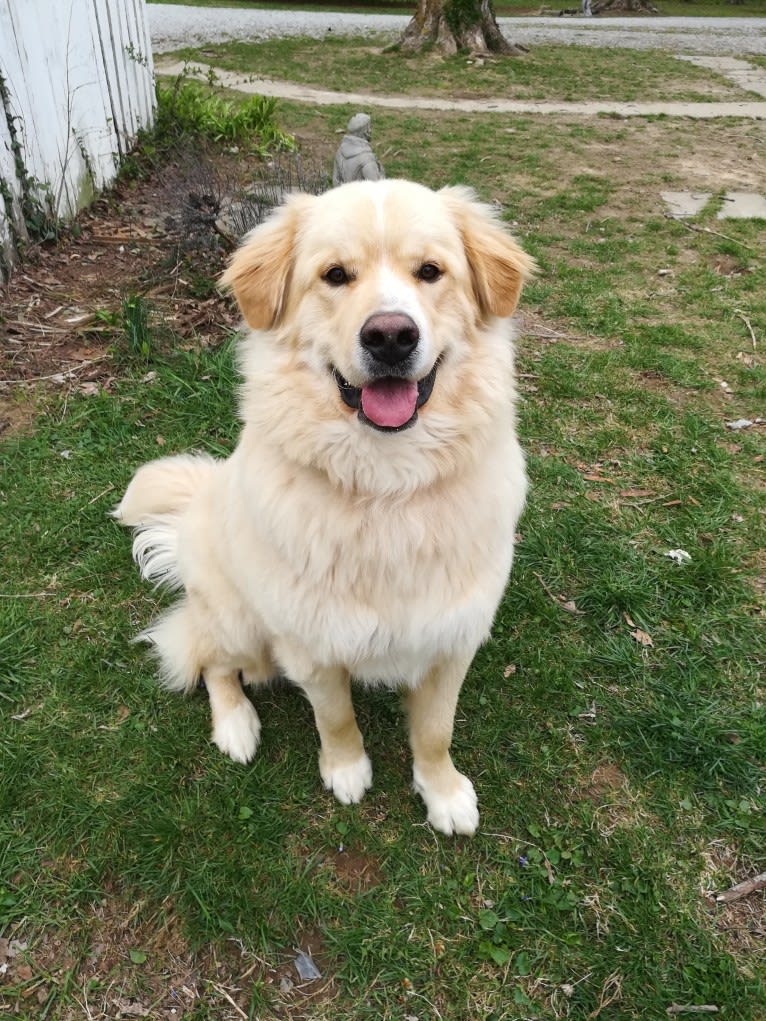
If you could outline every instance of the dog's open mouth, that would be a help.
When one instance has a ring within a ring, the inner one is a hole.
[[[333,367],[332,372],[342,399],[347,406],[358,410],[360,420],[381,431],[400,431],[413,425],[417,419],[418,411],[431,397],[439,361],[422,380],[415,381],[389,376],[378,378],[360,388],[354,387]]]

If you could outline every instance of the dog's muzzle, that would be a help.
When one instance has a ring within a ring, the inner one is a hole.
[[[358,418],[367,425],[384,432],[399,432],[415,424],[419,410],[429,399],[433,389],[438,367],[438,360],[427,375],[418,381],[411,381],[397,376],[385,375],[371,381],[360,388],[352,386],[333,366],[332,372],[342,400],[349,407],[358,411]]]

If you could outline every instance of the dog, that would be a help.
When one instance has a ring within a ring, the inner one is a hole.
[[[515,430],[512,314],[534,265],[488,207],[462,186],[433,191],[410,181],[349,183],[318,196],[295,194],[242,240],[221,281],[237,299],[248,329],[240,345],[242,431],[234,453],[223,461],[198,453],[162,458],[139,468],[114,514],[134,531],[133,553],[143,578],[183,591],[180,601],[143,632],[158,656],[165,685],[188,692],[204,677],[212,713],[212,741],[236,762],[249,762],[259,744],[260,720],[242,685],[261,685],[280,673],[300,687],[312,705],[320,740],[319,767],[323,784],[344,804],[358,802],[372,783],[372,770],[352,708],[350,679],[404,689],[415,784],[433,828],[447,834],[474,834],[479,818],[474,786],[453,764],[450,752],[458,694],[477,647],[486,640],[511,569],[516,525],[527,491],[524,460]]]

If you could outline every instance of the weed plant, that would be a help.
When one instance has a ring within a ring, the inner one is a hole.
[[[157,107],[155,129],[157,139],[175,143],[182,135],[190,135],[200,140],[232,146],[245,145],[251,151],[265,154],[276,149],[288,149],[293,147],[292,139],[278,128],[275,117],[277,103],[275,99],[256,95],[239,102],[225,98],[204,85],[181,73],[167,85],[161,81],[157,84]]]

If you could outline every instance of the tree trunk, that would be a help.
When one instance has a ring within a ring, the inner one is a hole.
[[[449,55],[461,50],[467,50],[473,53],[518,55],[527,51],[525,47],[510,44],[501,33],[491,6],[491,0],[418,0],[418,6],[399,43],[399,48],[404,52],[417,52],[427,48],[434,48],[440,52]]]

